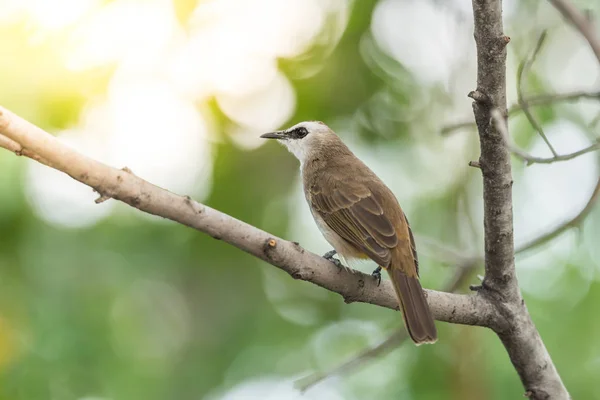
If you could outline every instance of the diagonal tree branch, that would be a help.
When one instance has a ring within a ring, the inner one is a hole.
[[[510,39],[503,34],[502,0],[472,0],[474,15],[474,34],[477,50],[477,89],[469,95],[474,99],[473,110],[479,134],[481,153],[479,163],[483,178],[485,253],[485,277],[479,292],[497,305],[500,313],[507,316],[510,327],[507,331],[496,331],[504,346],[525,388],[527,396],[533,399],[568,399],[569,395],[531,318],[520,292],[515,271],[514,253],[512,201],[512,176],[509,149],[502,134],[493,122],[492,111],[497,109],[506,125],[507,112],[506,103],[506,46]]]
[[[374,360],[388,353],[401,345],[408,339],[408,335],[405,330],[397,330],[375,346],[366,349],[362,351],[357,355],[344,362],[339,365],[335,366],[329,370],[316,372],[300,379],[295,382],[295,387],[304,392],[325,380],[334,376],[342,375],[351,372],[360,367],[365,365],[369,361]]]
[[[114,198],[142,211],[167,218],[211,235],[261,259],[289,273],[293,278],[307,281],[342,295],[346,302],[363,302],[398,310],[398,303],[391,284],[385,280],[379,287],[371,276],[357,271],[349,273],[339,269],[333,263],[305,250],[295,243],[284,240],[209,207],[196,202],[186,196],[180,196],[158,187],[136,176],[127,169],[119,170],[80,154],[51,135],[0,106],[0,145],[14,152],[18,145],[18,154],[45,161],[54,168],[91,187],[104,198]],[[499,329],[506,324],[503,318],[496,313],[489,301],[479,294],[463,295],[427,290],[426,294],[434,317],[440,321],[472,325],[489,326]]]

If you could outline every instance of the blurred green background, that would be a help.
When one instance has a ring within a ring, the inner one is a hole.
[[[117,167],[127,166],[142,178],[199,201],[321,254],[330,249],[315,227],[302,196],[297,161],[281,147],[258,139],[259,134],[306,120],[324,120],[396,193],[416,233],[424,287],[442,289],[457,272],[456,260],[482,253],[481,173],[466,164],[478,157],[478,139],[472,127],[441,136],[440,130],[454,123],[473,120],[467,93],[475,88],[476,69],[470,1],[348,0],[111,0],[0,0],[0,103],[89,155]],[[349,373],[326,380],[301,396],[292,386],[295,379],[333,367],[381,341],[402,326],[399,313],[363,304],[345,305],[339,296],[300,281],[222,242],[182,226],[144,214],[112,201],[95,206],[92,190],[31,161],[0,150],[0,399],[388,399],[502,399],[522,397],[524,391],[503,347],[491,330],[439,323],[439,344],[417,348],[409,342]],[[600,399],[600,320],[596,315],[600,297],[600,212],[595,209],[582,226],[516,258],[518,275],[530,312],[573,399]],[[549,37],[524,86],[527,95],[600,89],[600,70],[586,44],[545,1],[505,1],[505,33],[511,37],[507,72],[509,105],[516,102],[515,71],[545,28]],[[598,176],[598,155],[588,154],[566,163],[526,166],[514,159],[515,231],[517,245],[546,232],[578,212],[589,198]],[[560,154],[584,148],[600,131],[594,120],[600,110],[597,98],[535,107],[533,111]],[[516,113],[509,122],[514,141],[538,157],[551,155],[522,114]],[[483,273],[480,265],[466,280],[462,292]],[[579,1],[578,5],[600,11],[596,1]],[[445,254],[433,242],[453,249],[461,257]],[[367,262],[359,268],[368,273],[375,267]]]

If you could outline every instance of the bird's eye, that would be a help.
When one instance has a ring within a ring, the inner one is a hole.
[[[302,127],[301,127],[296,130],[297,139],[298,138],[303,138],[308,134],[308,130],[306,128]]]

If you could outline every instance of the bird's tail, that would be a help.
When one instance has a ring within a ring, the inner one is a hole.
[[[391,267],[387,269],[399,300],[405,325],[410,336],[414,342],[418,345],[425,343],[435,343],[437,340],[437,332],[435,324],[421,285],[417,277],[409,277],[398,269],[398,268]]]

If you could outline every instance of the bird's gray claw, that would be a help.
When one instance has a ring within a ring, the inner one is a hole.
[[[381,271],[382,267],[378,266],[372,273],[371,275],[377,280],[377,286],[380,286],[381,280]]]
[[[324,258],[328,260],[332,260],[335,255],[337,254],[336,250],[331,250],[324,254],[323,257]]]
[[[322,257],[331,262],[339,268],[343,268],[343,264],[337,259],[333,257],[337,254],[336,250],[332,250],[322,255],[324,256]]]
[[[345,266],[341,263],[341,261],[335,258],[331,258],[330,261],[336,266],[341,269],[342,268]]]

